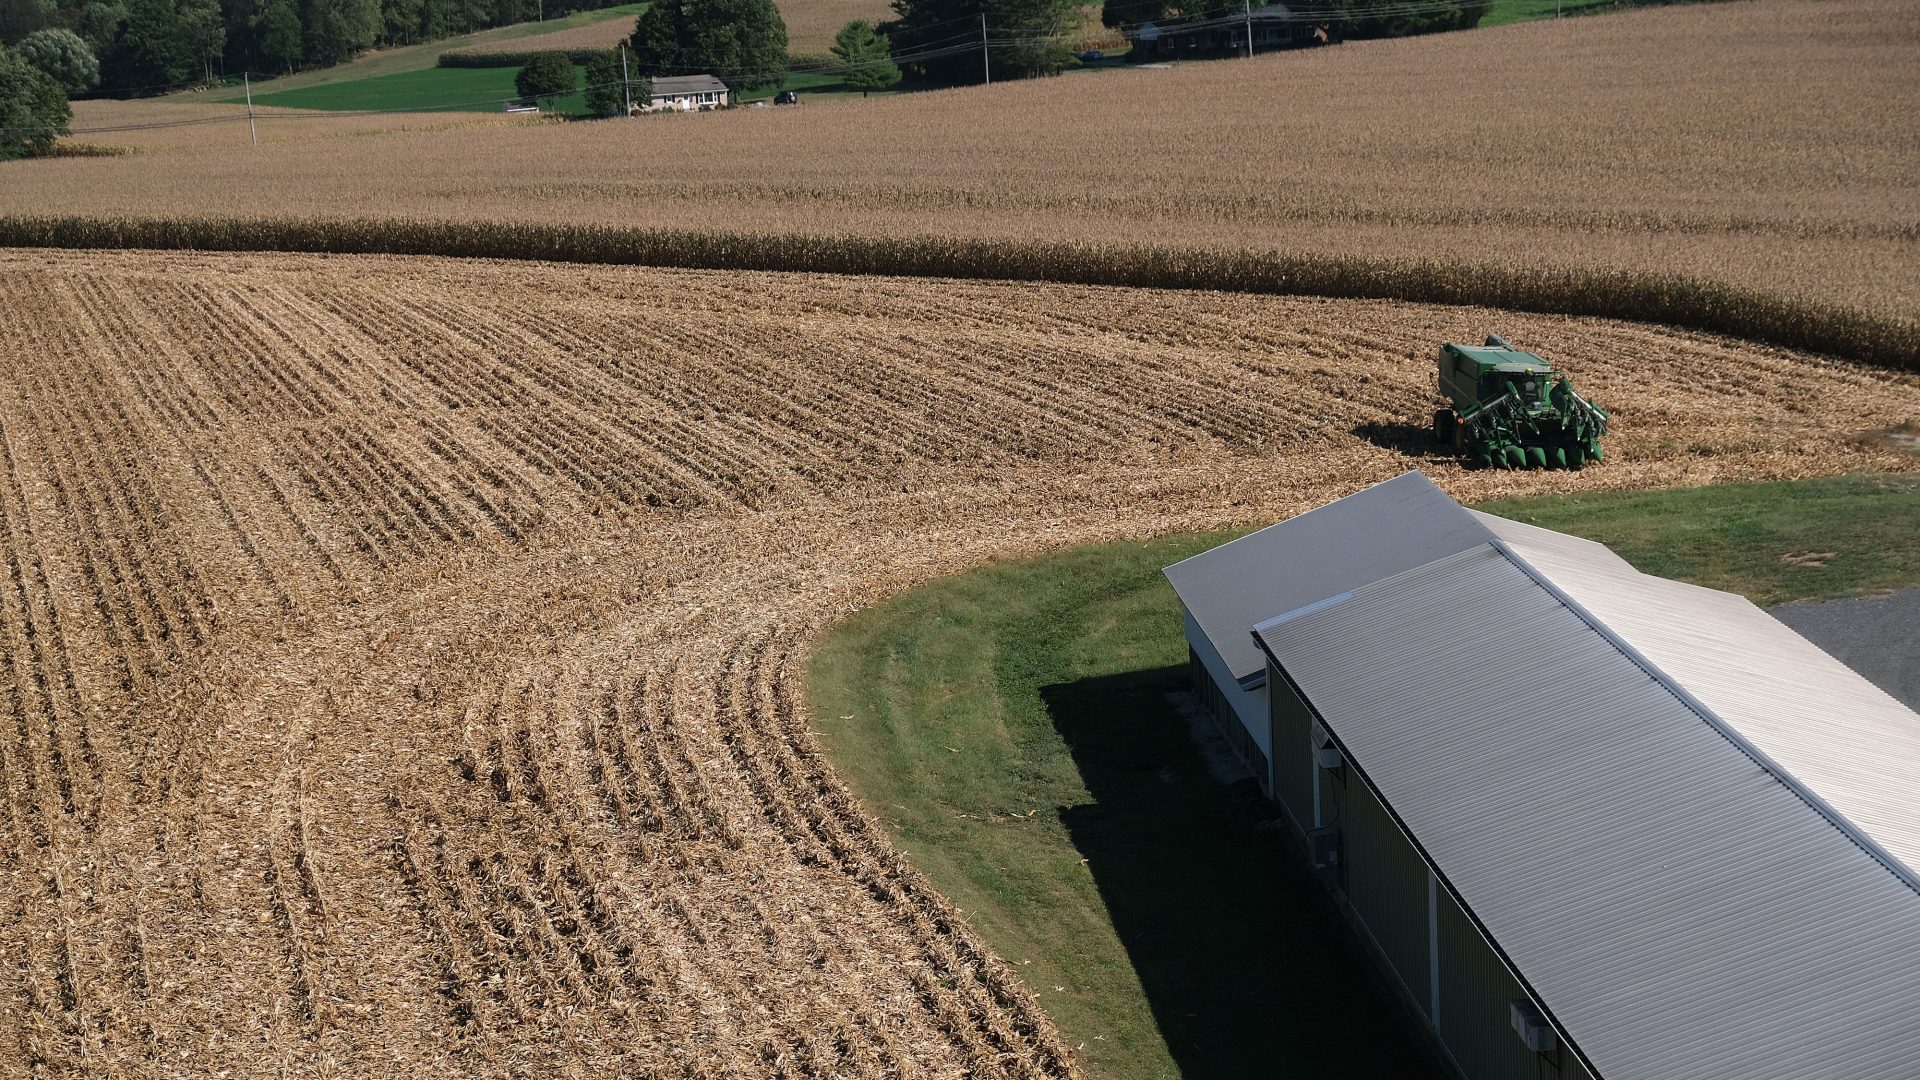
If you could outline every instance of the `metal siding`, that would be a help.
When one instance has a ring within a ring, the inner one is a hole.
[[[1314,769],[1310,745],[1311,716],[1308,710],[1284,681],[1276,682],[1270,680],[1267,686],[1274,749],[1271,755],[1275,796],[1303,831],[1314,827],[1313,795],[1310,783]]]
[[[1437,906],[1441,973],[1441,1042],[1470,1080],[1537,1080],[1544,1069],[1539,1055],[1528,1050],[1510,1025],[1510,1002],[1527,995],[1453,899],[1443,891]],[[1574,1061],[1573,1055],[1562,1050],[1562,1062]]]
[[[1169,566],[1164,573],[1235,681],[1261,672],[1264,660],[1250,633],[1254,624],[1352,588],[1488,541],[1492,536],[1473,514],[1461,507],[1418,472],[1410,472]]]
[[[1920,1065],[1920,897],[1490,545],[1354,591],[1354,598],[1261,635],[1366,777],[1532,989],[1533,995],[1608,1080],[1767,1080],[1914,1080]]]
[[[1271,758],[1271,750],[1265,717],[1264,690],[1250,691],[1242,689],[1200,627],[1189,609],[1185,614],[1186,635],[1190,646],[1213,679],[1217,690],[1257,746]]]
[[[1920,716],[1741,596],[1636,573],[1628,566],[1567,545],[1515,547],[1515,552],[1700,701],[1717,716],[1911,870],[1920,874]]]
[[[1348,783],[1340,806],[1347,900],[1417,1006],[1431,1015],[1428,957],[1427,866],[1365,785]]]

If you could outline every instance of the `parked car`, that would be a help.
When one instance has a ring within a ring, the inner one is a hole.
[[[1093,50],[1086,50],[1076,54],[1076,58],[1083,62],[1090,62],[1104,60],[1104,51],[1095,49]]]
[[[791,90],[784,90],[777,93],[774,97],[773,101],[775,105],[798,105],[798,100],[796,92]]]

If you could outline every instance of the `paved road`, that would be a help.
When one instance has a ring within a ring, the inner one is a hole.
[[[1771,610],[1777,618],[1915,710],[1920,712],[1920,589],[1911,589],[1885,596],[1782,605]]]

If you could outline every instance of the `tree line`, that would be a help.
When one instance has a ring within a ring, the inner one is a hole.
[[[371,48],[413,44],[539,18],[543,0],[0,0],[0,44],[21,45],[38,32],[58,30],[69,32],[83,44],[98,64],[97,83],[86,90],[117,95],[156,93],[202,79],[211,81],[227,70],[281,73],[342,63]],[[622,0],[564,0],[570,9],[587,10],[610,6]]]
[[[163,91],[228,68],[277,70],[340,63],[373,46],[406,44],[530,18],[542,0],[0,0],[0,159],[48,152],[70,119],[69,97],[95,91],[129,94]],[[977,25],[997,78],[1052,75],[1072,63],[1071,42],[1084,25],[1080,0],[891,0],[896,18],[876,25],[860,19],[842,29],[831,48],[841,83],[862,92],[891,87],[908,74],[927,85],[967,83],[982,77],[982,53],[968,42]],[[773,0],[656,0],[637,18],[625,67],[615,52],[590,58],[585,68],[590,111],[611,116],[630,102],[646,105],[654,78],[699,73],[716,74],[736,94],[783,83],[791,69],[786,28]],[[1443,0],[1415,5],[1399,0],[1325,0],[1293,11],[1338,24],[1341,36],[1385,36],[1471,27],[1485,9],[1485,0]],[[1213,18],[1234,13],[1227,0],[1107,0],[1101,19],[1108,27],[1130,29],[1151,21]],[[515,80],[523,96],[551,98],[581,88],[581,73],[564,55],[536,56]],[[586,7],[609,6],[615,0],[574,0]]]

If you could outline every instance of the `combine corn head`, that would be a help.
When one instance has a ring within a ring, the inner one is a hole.
[[[1485,466],[1516,468],[1577,468],[1603,459],[1600,439],[1606,433],[1609,414],[1576,393],[1568,377],[1534,354],[1516,350],[1501,337],[1490,335],[1482,347],[1443,343],[1438,358],[1439,389],[1452,405],[1434,412],[1435,435],[1442,443],[1453,446],[1466,460]]]

